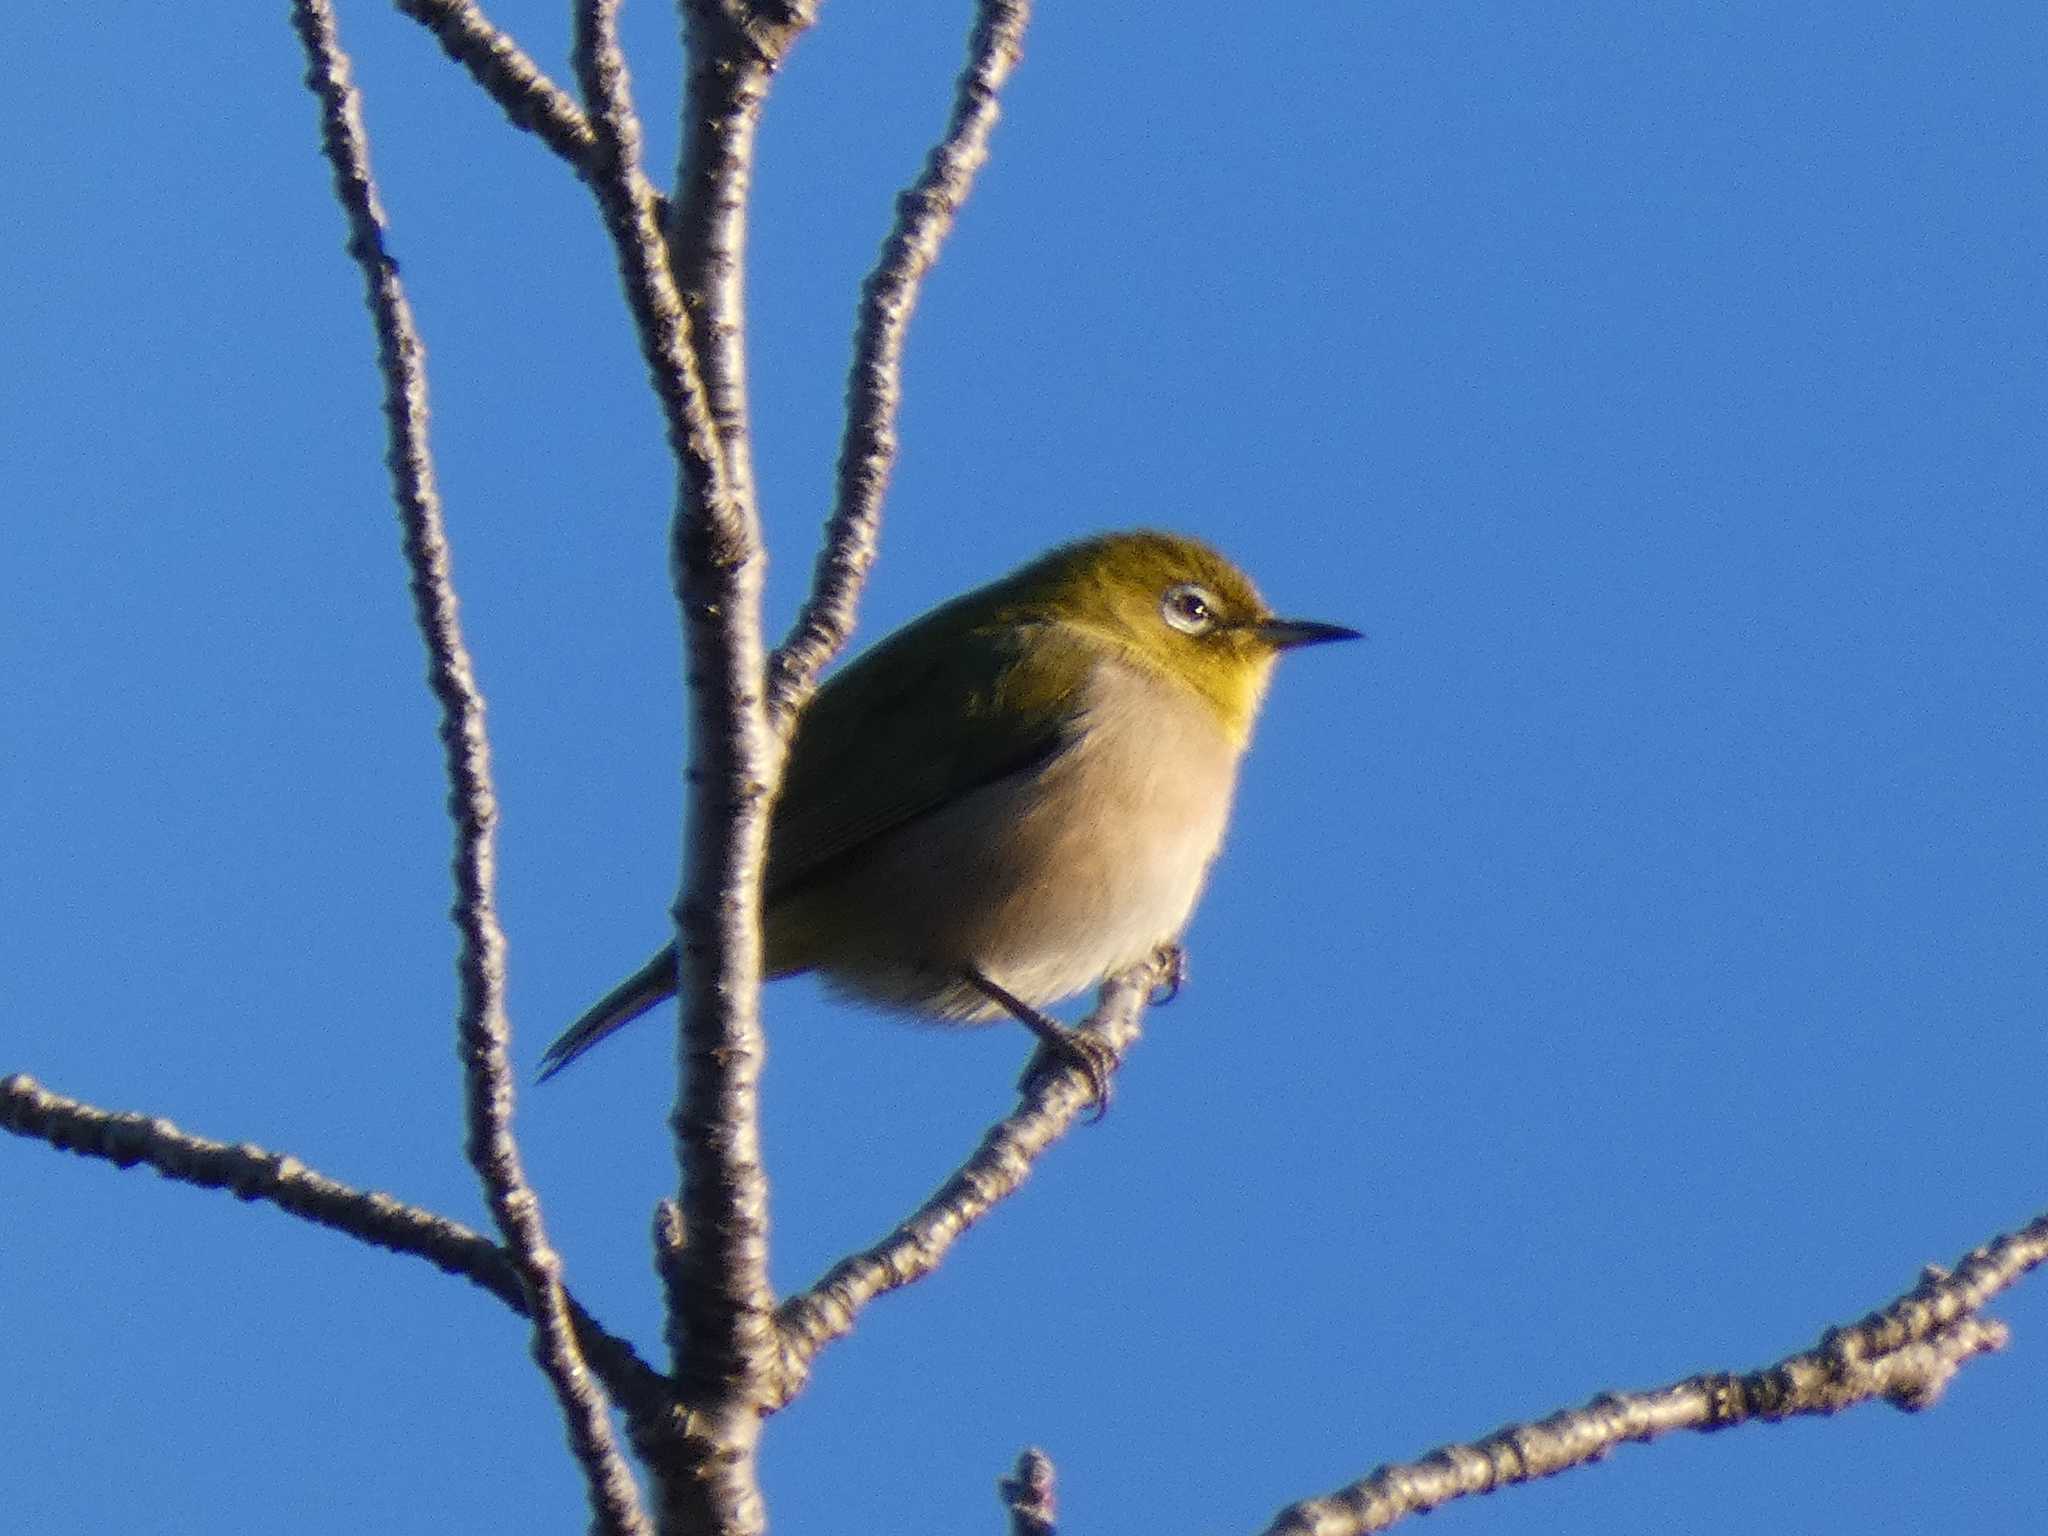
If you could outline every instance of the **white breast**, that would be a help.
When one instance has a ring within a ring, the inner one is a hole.
[[[1239,753],[1207,703],[1173,682],[1119,661],[1104,660],[1089,679],[1079,738],[1034,772],[993,783],[889,836],[861,876],[861,920],[843,948],[814,962],[831,981],[857,996],[966,1021],[1001,1017],[1000,1011],[958,980],[970,965],[1033,1005],[1058,1001],[1137,961],[1182,932],[1227,824]]]

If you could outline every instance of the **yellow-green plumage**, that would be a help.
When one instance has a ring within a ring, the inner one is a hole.
[[[765,970],[772,978],[815,969],[842,993],[944,1019],[981,1022],[1011,1013],[999,991],[1035,1010],[1140,960],[1182,931],[1223,834],[1237,768],[1275,657],[1288,646],[1350,636],[1348,629],[1274,619],[1247,578],[1205,544],[1177,535],[1138,531],[1071,543],[910,623],[828,680],[799,721],[771,822],[764,896]],[[550,1073],[676,989],[672,946],[593,1008],[549,1048]]]

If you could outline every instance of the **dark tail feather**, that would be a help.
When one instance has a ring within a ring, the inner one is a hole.
[[[677,991],[676,954],[672,944],[596,1003],[553,1042],[543,1056],[538,1081],[546,1081],[596,1044]]]

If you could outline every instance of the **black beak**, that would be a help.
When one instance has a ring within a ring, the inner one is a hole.
[[[1341,641],[1365,638],[1361,632],[1347,627],[1317,621],[1275,618],[1266,620],[1251,627],[1277,649],[1284,650]]]

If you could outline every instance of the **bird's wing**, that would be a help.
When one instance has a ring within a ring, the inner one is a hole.
[[[1029,769],[1059,753],[1072,739],[1090,663],[1089,652],[1055,624],[963,620],[949,605],[898,632],[826,682],[799,721],[771,826],[765,897],[770,903],[804,886],[869,842],[986,784]]]
[[[979,787],[1049,760],[1072,740],[1092,653],[1058,626],[1011,619],[996,625],[962,618],[950,604],[913,623],[835,675],[821,688],[799,721],[772,821],[765,896],[770,903],[812,881],[880,836]],[[676,952],[672,943],[587,1011],[548,1047],[540,1077],[550,1076],[677,990]],[[1031,667],[1018,667],[1028,644]]]

